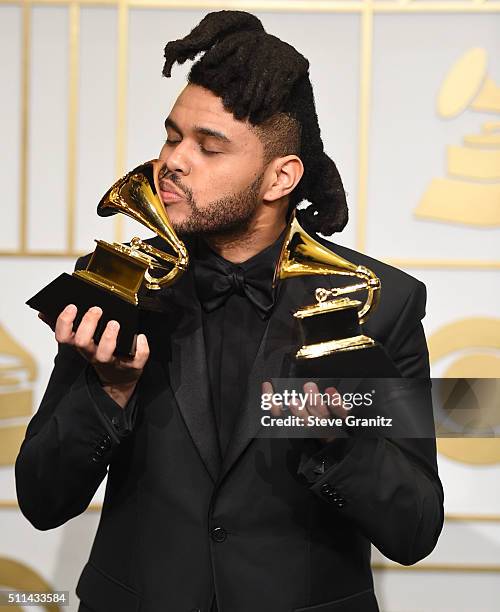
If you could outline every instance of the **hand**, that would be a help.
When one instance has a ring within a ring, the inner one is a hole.
[[[106,393],[123,408],[129,400],[142,373],[149,356],[149,348],[146,336],[142,334],[138,334],[135,357],[117,357],[113,355],[119,330],[119,323],[112,320],[108,322],[100,340],[96,346],[93,338],[98,322],[102,315],[102,309],[98,307],[92,307],[84,315],[76,331],[73,331],[73,323],[77,314],[77,307],[70,304],[60,314],[53,328],[58,343],[73,346],[94,368]],[[38,316],[50,325],[43,315]]]
[[[316,383],[308,382],[303,385],[304,398],[307,398],[304,405],[297,401],[290,401],[286,406],[292,415],[297,416],[304,420],[304,426],[307,427],[307,422],[308,416],[323,418],[339,417],[344,421],[350,411],[344,407],[340,395],[335,387],[328,387],[321,394]],[[271,401],[271,414],[275,417],[284,417],[282,404]],[[262,394],[274,394],[273,385],[269,382],[262,383]],[[326,444],[335,440],[335,436],[324,438],[318,438],[322,443]],[[330,401],[324,401],[322,398],[325,394],[332,398]]]

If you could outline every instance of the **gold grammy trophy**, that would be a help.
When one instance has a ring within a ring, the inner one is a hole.
[[[164,240],[172,250],[173,255],[158,249],[136,237],[127,245],[96,240],[97,246],[84,270],[77,270],[71,275],[64,273],[30,299],[27,304],[45,315],[49,320],[54,321],[67,304],[72,303],[78,307],[78,315],[74,324],[75,329],[88,308],[99,305],[104,311],[93,339],[98,342],[109,319],[120,322],[120,330],[117,340],[116,354],[131,355],[135,350],[135,340],[138,330],[140,310],[158,310],[159,304],[155,297],[155,292],[174,283],[188,267],[188,254],[184,244],[175,233],[159,195],[159,177],[165,166],[160,160],[152,160],[139,166],[121,178],[108,190],[99,203],[97,211],[101,217],[122,213],[146,226]]]
[[[356,277],[358,283],[330,289],[320,288],[315,290],[316,303],[302,308],[294,313],[301,332],[302,346],[295,356],[295,375],[301,377],[399,377],[400,373],[381,345],[363,333],[361,325],[377,307],[380,297],[381,284],[379,278],[368,268],[347,261],[310,236],[301,226],[293,213],[275,270],[274,285],[279,280],[306,275],[335,275]],[[367,290],[367,297],[365,302],[349,297],[350,293]]]

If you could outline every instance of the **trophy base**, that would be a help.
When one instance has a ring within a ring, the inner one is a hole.
[[[294,368],[294,376],[300,378],[381,378],[396,378],[402,375],[388,355],[382,345],[375,342],[369,346],[363,345],[335,351],[319,356],[307,358],[296,358]]]
[[[87,310],[94,306],[99,306],[103,312],[93,337],[95,342],[98,343],[107,324],[111,320],[116,320],[120,325],[116,348],[114,354],[118,356],[132,356],[135,352],[136,339],[138,331],[139,317],[139,307],[99,287],[76,276],[63,273],[25,303],[46,316],[51,322],[55,322],[62,310],[69,304],[75,304],[78,310],[73,326],[76,329]]]
[[[303,346],[296,355],[294,371],[297,378],[394,378],[402,376],[386,352],[383,346],[368,336],[364,335],[359,320],[358,309],[359,301],[342,298],[306,307],[294,314],[299,321],[299,327]]]

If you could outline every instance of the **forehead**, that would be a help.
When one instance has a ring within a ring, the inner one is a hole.
[[[223,132],[231,141],[259,142],[257,136],[250,123],[246,120],[236,120],[231,112],[225,109],[220,98],[209,90],[197,85],[188,84],[180,93],[170,112],[169,117],[184,131],[188,131],[197,126],[202,126]]]

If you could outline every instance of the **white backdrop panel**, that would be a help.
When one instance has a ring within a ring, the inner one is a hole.
[[[442,327],[460,319],[472,317],[498,317],[499,313],[498,303],[500,284],[500,270],[464,269],[450,269],[446,270],[434,269],[413,269],[407,271],[427,284],[427,312],[423,322],[428,338]],[[434,363],[432,367],[432,375],[438,377],[444,373],[440,363]],[[493,251],[496,256],[500,256],[500,243],[498,239]]]
[[[499,272],[487,270],[431,270],[413,269],[408,271],[424,282],[427,288],[427,312],[423,322],[426,335],[428,340],[443,327],[453,322],[477,317],[498,318],[498,308]],[[450,513],[495,514],[500,515],[500,498],[498,488],[492,487],[491,483],[500,479],[500,465],[480,466],[470,465],[439,455],[440,472],[445,491],[445,510]],[[452,362],[473,350],[484,352],[484,348],[471,346],[467,349],[454,351],[435,362],[431,362],[431,372],[434,377],[444,376],[446,370]]]
[[[497,564],[500,557],[500,523],[495,523],[460,521],[450,520],[446,522],[435,550],[423,561],[421,565],[436,564],[444,564],[454,566],[466,563],[478,566],[488,564],[493,565]],[[376,561],[384,558],[377,551],[372,558]]]
[[[68,74],[68,9],[64,7],[34,7],[32,11],[31,88],[30,104],[29,161],[29,174],[28,193],[29,201],[28,244],[32,250],[64,250],[66,233],[67,168]]]
[[[113,224],[111,220],[105,221],[96,215],[96,208],[100,199],[115,180],[117,69],[117,10],[113,8],[87,8],[81,8],[80,69],[80,81],[78,147],[78,156],[76,230],[76,249],[87,252],[95,248],[93,240],[97,238],[108,240],[113,240]]]
[[[453,119],[441,119],[436,112],[436,98],[444,78],[455,62],[469,49],[478,46],[488,50],[488,72],[496,83],[500,83],[500,13],[476,15],[464,14],[447,14],[377,15],[374,20],[373,87],[371,118],[367,252],[379,258],[474,259],[499,259],[499,231],[493,228],[476,228],[415,218],[413,212],[432,179],[447,176],[446,146],[460,145],[465,135],[479,133],[482,123],[498,119],[498,115],[468,110]]]
[[[0,84],[2,82],[0,100],[0,158],[2,162],[0,166],[0,183],[2,187],[2,195],[0,205],[2,220],[0,224],[0,250],[15,250],[18,246],[19,226],[19,166],[21,146],[20,134],[21,126],[20,102],[21,96],[21,57],[22,47],[21,24],[21,11],[19,7],[7,6],[0,6],[0,57],[10,59],[0,63]]]
[[[498,612],[498,602],[500,598],[500,581],[498,575],[492,574],[453,572],[415,572],[411,570],[390,571],[384,570],[375,572],[375,581],[376,591],[380,601],[382,612]]]

